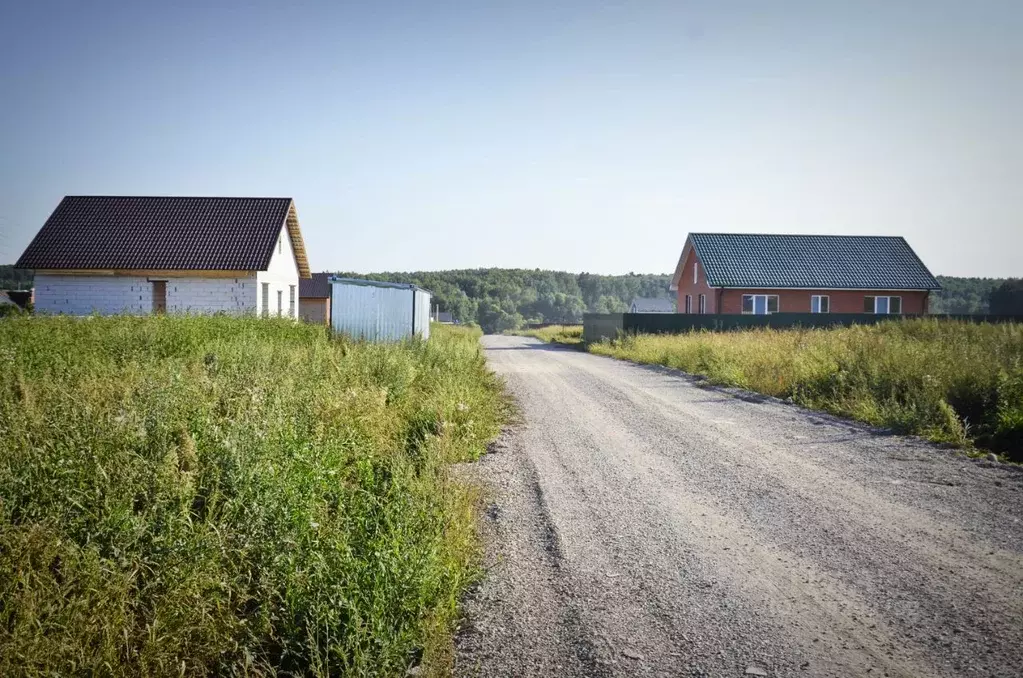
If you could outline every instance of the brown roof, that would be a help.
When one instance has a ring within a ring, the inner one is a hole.
[[[69,196],[63,199],[17,262],[15,267],[33,269],[130,270],[154,269],[165,270],[215,270],[258,271],[267,269],[281,228],[286,225],[302,278],[310,275],[293,201],[289,198],[143,197]]]
[[[326,298],[331,296],[329,280],[331,273],[324,272],[322,273],[313,273],[309,279],[301,279],[299,282],[299,298]]]

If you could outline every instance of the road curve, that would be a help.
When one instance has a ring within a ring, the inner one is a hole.
[[[491,367],[506,379],[522,418],[469,473],[487,484],[487,575],[465,602],[466,617],[455,643],[457,676],[1023,676],[1023,474],[1015,467],[971,460],[913,439],[882,435],[866,427],[778,402],[702,387],[684,375],[542,344],[526,338],[489,336],[483,341]]]

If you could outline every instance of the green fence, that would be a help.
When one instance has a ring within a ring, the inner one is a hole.
[[[622,314],[585,314],[583,337],[585,343],[614,338],[623,333],[676,334],[697,330],[720,331],[730,331],[761,327],[782,328],[802,327],[807,328],[822,328],[855,324],[871,324],[901,318],[921,317],[908,315],[839,314],[781,313],[767,315],[733,314],[626,313]],[[1023,322],[1023,316],[1015,315],[929,315],[930,318],[999,323],[1008,322]]]
[[[621,334],[624,328],[623,321],[625,314],[600,314],[586,313],[584,319],[583,342],[596,342],[606,338],[615,338]],[[642,315],[640,314],[627,314],[631,315]]]

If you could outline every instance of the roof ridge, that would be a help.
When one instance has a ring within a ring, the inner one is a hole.
[[[710,232],[702,231],[700,232],[690,232],[689,235],[731,236],[744,237],[801,237],[832,238],[878,238],[901,239],[905,240],[904,236],[898,235],[875,235],[853,234],[811,234],[789,233],[766,233],[760,232],[756,233],[750,232]]]
[[[207,195],[137,195],[115,194],[71,194],[63,196],[65,199],[70,198],[122,199],[159,199],[163,200],[172,199],[205,199],[228,200],[293,200],[293,197],[283,196],[229,196]]]

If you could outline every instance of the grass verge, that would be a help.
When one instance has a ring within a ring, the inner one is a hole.
[[[549,343],[578,347],[582,346],[582,337],[583,327],[580,325],[553,325],[541,328],[520,330],[510,333],[516,335],[533,337]]]
[[[638,335],[588,346],[590,352],[644,363],[664,365],[707,377],[713,383],[748,389],[894,430],[967,447],[975,445],[1001,453],[1013,461],[1023,461],[1023,324],[978,324],[932,319],[915,319],[836,329],[784,330],[762,329],[723,333],[697,332],[681,335]]]
[[[414,661],[442,671],[450,655],[450,631],[459,595],[478,568],[472,490],[451,480],[445,464],[477,457],[497,434],[506,410],[499,381],[486,368],[475,332],[453,327],[436,328],[433,339],[386,346],[330,340],[324,328],[273,320],[193,317],[13,318],[0,321],[0,675],[401,675]]]

